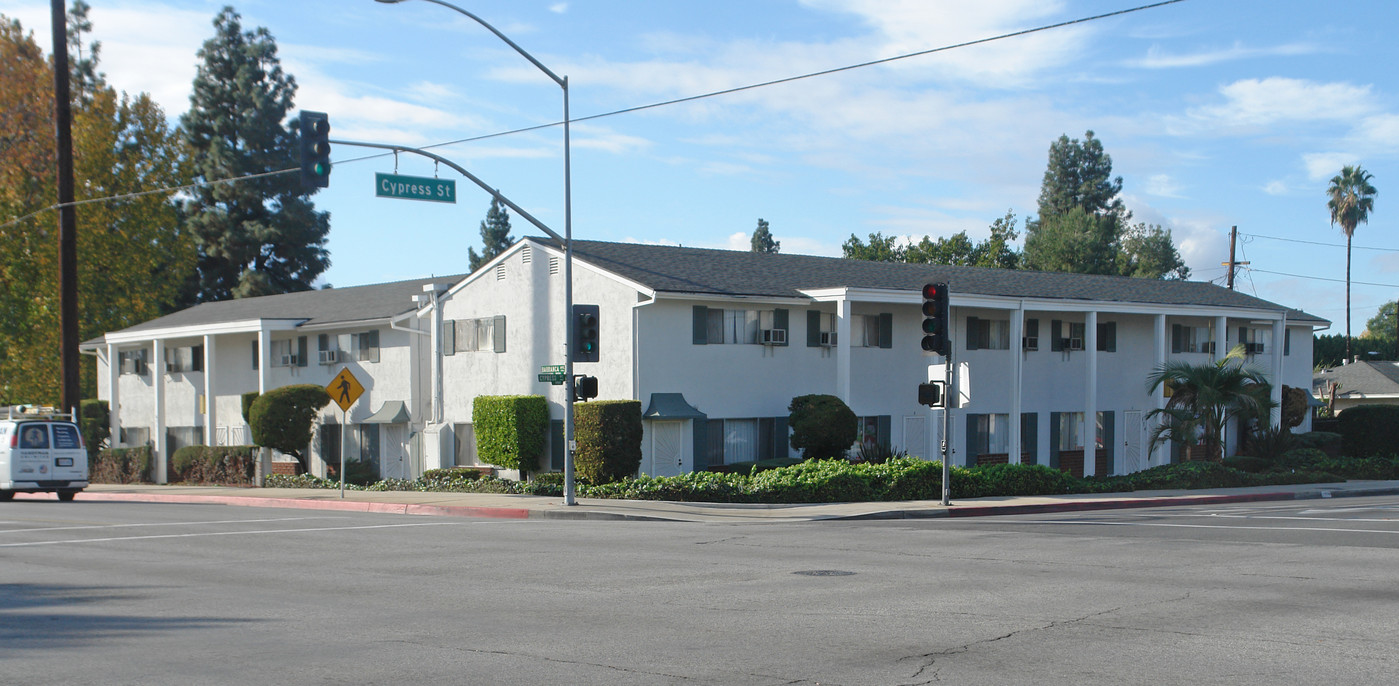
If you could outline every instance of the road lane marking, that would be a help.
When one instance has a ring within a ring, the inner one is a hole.
[[[1,543],[0,548],[17,547],[26,547],[67,544],[81,544],[105,542],[219,536],[242,535],[278,534],[377,529],[432,526],[465,525],[461,522],[423,522],[419,523],[372,525],[266,530],[167,534],[87,539],[76,539],[12,543]]]
[[[233,520],[196,521],[184,522],[163,522],[95,525],[78,525],[21,529],[0,529],[0,534],[49,531],[146,527],[175,526],[191,526],[211,524],[250,523],[259,523],[287,521],[331,519],[344,519],[348,517],[323,516],[319,517],[297,517]],[[21,522],[0,522],[0,524],[16,524]]]
[[[1226,529],[1273,531],[1296,531],[1341,532],[1387,534],[1399,534],[1399,531],[1376,529],[1352,529],[1317,527],[1276,527],[1254,526],[1186,524],[1139,522],[1091,521],[1065,520],[1027,520],[1019,523],[1030,524],[1087,525],[1156,527],[1171,528]],[[997,523],[1003,524],[1007,522],[1002,520]]]

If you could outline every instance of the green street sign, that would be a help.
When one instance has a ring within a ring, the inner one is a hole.
[[[565,365],[542,365],[540,369],[541,373],[548,374],[565,374]]]
[[[377,197],[381,197],[451,203],[456,203],[455,180],[376,173],[375,187]]]
[[[547,382],[553,385],[562,385],[565,379],[565,375],[561,373],[540,373],[537,378],[539,382]]]

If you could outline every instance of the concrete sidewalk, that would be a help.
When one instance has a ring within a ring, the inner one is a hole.
[[[956,500],[946,508],[938,501],[913,501],[811,504],[741,504],[595,499],[579,498],[577,506],[565,506],[559,497],[462,493],[346,491],[342,500],[338,490],[222,487],[166,485],[94,485],[77,496],[78,501],[109,501],[191,503],[421,515],[519,519],[571,519],[708,522],[795,522],[829,520],[894,519],[1005,515],[1113,509],[1399,494],[1399,481],[1354,481],[1339,483],[1185,491],[1181,490],[1122,493],[980,498]],[[19,499],[55,499],[53,494],[19,495]]]

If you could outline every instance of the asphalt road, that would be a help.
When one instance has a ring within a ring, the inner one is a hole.
[[[1015,684],[1385,684],[1399,682],[1399,588],[1399,497],[990,518],[769,524],[482,520],[162,504],[36,501],[0,503],[0,683],[49,684]]]

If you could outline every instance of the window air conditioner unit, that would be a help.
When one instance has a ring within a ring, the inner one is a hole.
[[[280,366],[296,366],[298,362],[296,355],[282,355],[280,358]]]
[[[1080,351],[1084,349],[1084,343],[1082,338],[1070,338],[1067,342],[1067,350],[1073,350]]]
[[[1022,337],[1022,348],[1027,351],[1038,351],[1038,337],[1032,336]]]
[[[761,343],[764,345],[785,345],[787,341],[786,335],[787,331],[784,329],[763,329],[761,332]]]
[[[319,352],[318,359],[320,365],[332,365],[338,363],[340,360],[340,350],[323,350]]]
[[[837,336],[836,332],[820,332],[819,339],[819,345],[823,347],[835,347],[837,343]]]
[[[1246,354],[1253,355],[1263,354],[1265,351],[1265,347],[1263,343],[1246,343]]]

